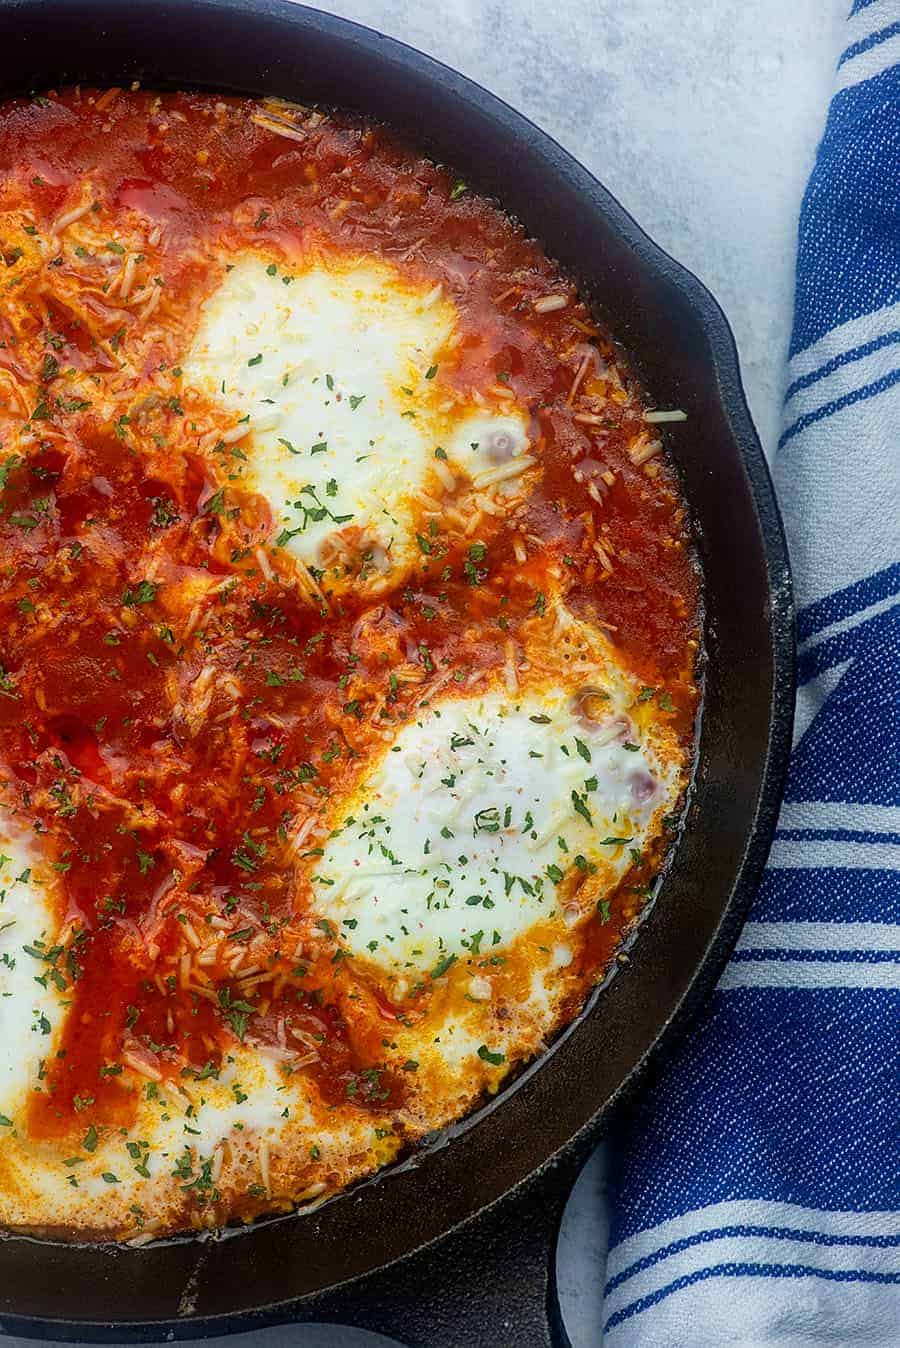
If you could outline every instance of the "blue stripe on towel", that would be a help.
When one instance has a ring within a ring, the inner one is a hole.
[[[879,45],[900,33],[900,21],[888,25],[876,32],[870,34],[865,38],[853,43],[845,49],[838,61],[839,68],[847,61]]]
[[[857,0],[827,123],[801,211],[794,322],[783,446],[776,468],[799,595],[799,727],[772,857],[739,944],[701,1021],[628,1117],[620,1118],[611,1171],[611,1231],[604,1329],[609,1348],[699,1348],[729,1342],[796,1348],[825,1343],[896,1344],[900,1322],[900,1150],[896,1109],[900,1069],[900,521],[900,324],[888,307],[900,301],[900,65],[883,68],[900,28],[900,0]]]
[[[799,642],[803,642],[822,629],[852,616],[893,595],[900,597],[900,561],[854,584],[835,591],[821,600],[802,609],[797,616],[797,634]]]
[[[887,870],[828,868],[814,869],[770,869],[765,874],[753,912],[754,921],[880,922],[900,923],[900,887],[895,873]]]
[[[617,1241],[686,1212],[728,1199],[755,1198],[847,1211],[892,1208],[898,1204],[896,1175],[886,1163],[896,1152],[896,1061],[888,1051],[887,1026],[900,1012],[900,990],[808,989],[763,987],[717,993],[703,1023],[680,1049],[667,1073],[664,1091],[644,1101],[632,1126],[631,1141],[614,1180],[615,1237]],[[668,1175],[670,1183],[647,1186],[647,1175]],[[882,1043],[885,1051],[873,1060],[871,1044]]]
[[[880,335],[860,345],[838,354],[804,376],[796,378],[788,387],[785,393],[785,400],[788,400],[801,390],[810,387],[843,366],[857,361],[887,346],[900,342],[900,328]]]
[[[900,181],[900,66],[895,66],[869,81],[842,91],[835,98],[819,157],[803,200],[800,228],[801,239],[815,240],[815,252],[801,258],[798,266],[795,320],[790,352],[794,356],[846,321],[864,316],[900,299],[900,203],[890,181]],[[880,166],[880,172],[872,173],[873,163]],[[860,220],[870,227],[861,230]]]
[[[720,1264],[703,1269],[678,1279],[610,1316],[603,1329],[606,1333],[624,1320],[655,1305],[673,1293],[702,1281],[717,1277],[729,1277],[800,1278],[811,1277],[840,1282],[867,1282],[879,1284],[900,1284],[900,1274],[884,1274],[862,1270],[833,1270],[818,1268],[813,1266],[753,1263]]]
[[[780,449],[797,435],[815,423],[886,391],[900,382],[900,367],[874,381],[843,394],[812,411],[804,414],[791,423],[782,434],[779,441]]]

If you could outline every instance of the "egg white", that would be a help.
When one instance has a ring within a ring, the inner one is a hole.
[[[458,319],[454,305],[433,288],[414,283],[384,263],[370,258],[315,263],[295,272],[253,254],[239,257],[204,305],[201,322],[183,367],[185,378],[227,418],[222,430],[228,478],[267,498],[275,523],[271,541],[305,564],[325,572],[322,584],[333,585],[342,577],[347,552],[372,559],[365,576],[395,578],[416,559],[415,494],[424,487],[441,492],[463,484],[509,492],[530,460],[526,414],[507,402],[501,412],[460,400],[438,375]],[[215,457],[216,430],[206,438]]]
[[[0,819],[0,1115],[11,1122],[0,1127],[0,1146],[6,1129],[13,1128],[24,1113],[27,1093],[38,1078],[40,1060],[51,1055],[58,1019],[58,993],[52,981],[37,982],[37,978],[47,972],[39,953],[54,946],[57,921],[50,894],[50,874],[29,831],[8,818]]]
[[[652,820],[675,789],[674,777],[647,743],[631,743],[614,713],[598,722],[581,718],[570,694],[541,690],[512,698],[503,692],[440,701],[402,729],[369,777],[353,795],[327,843],[312,880],[317,908],[337,925],[343,944],[357,956],[387,970],[425,973],[456,959],[507,947],[539,921],[558,916],[558,890],[572,867],[601,876],[607,888],[630,866],[630,850],[644,846]]]

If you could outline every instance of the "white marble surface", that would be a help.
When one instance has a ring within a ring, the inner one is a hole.
[[[720,300],[736,334],[750,403],[767,452],[777,439],[783,363],[789,333],[797,212],[823,119],[846,0],[627,0],[335,0],[329,10],[380,29],[423,49],[479,81],[530,116],[593,170],[660,244],[702,278]],[[604,1157],[598,1154],[582,1177],[568,1211],[558,1261],[561,1294],[573,1348],[597,1348],[601,1341],[599,1312],[605,1246]],[[221,1341],[250,1348],[355,1348],[388,1342],[353,1330],[293,1327]],[[486,1348],[507,1348],[486,1338]]]

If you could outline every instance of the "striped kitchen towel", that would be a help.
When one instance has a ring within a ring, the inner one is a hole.
[[[613,1156],[612,1228],[604,1306],[606,1348],[704,1348],[708,1345],[900,1345],[900,593],[900,0],[855,0],[826,127],[800,219],[795,318],[776,478],[792,554],[798,602],[799,676],[796,736],[787,789],[767,872],[741,940],[703,1019],[662,1079],[629,1120]]]

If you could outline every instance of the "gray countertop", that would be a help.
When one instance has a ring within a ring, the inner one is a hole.
[[[696,273],[718,298],[735,330],[749,402],[768,453],[777,439],[783,364],[789,335],[797,213],[825,112],[846,0],[681,0],[615,0],[444,0],[440,5],[420,0],[334,0],[329,9],[409,42],[471,76],[528,115],[593,170],[658,243]],[[596,1348],[601,1341],[600,1305],[605,1247],[604,1156],[598,1155],[581,1178],[567,1214],[558,1260],[562,1301],[574,1348]],[[388,1342],[357,1331],[292,1328],[242,1336],[229,1344],[253,1338],[253,1348],[349,1348]]]

